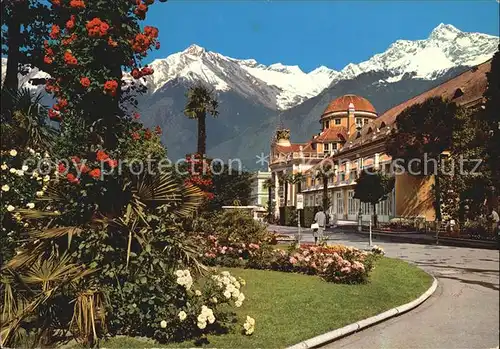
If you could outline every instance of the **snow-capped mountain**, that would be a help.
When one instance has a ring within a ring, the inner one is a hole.
[[[147,84],[151,92],[155,92],[171,80],[180,78],[189,81],[203,81],[220,91],[234,90],[245,97],[256,98],[262,101],[265,105],[274,109],[286,109],[298,104],[318,94],[332,83],[335,75],[333,71],[326,68],[314,71],[308,74],[304,73],[298,66],[288,66],[278,63],[267,66],[263,65],[252,59],[236,59],[214,52],[208,51],[197,45],[192,45],[184,51],[170,55],[165,59],[158,59],[149,64],[154,70],[154,74],[148,78]]]
[[[266,107],[277,110],[287,110],[317,95],[330,86],[341,81],[352,79],[363,73],[372,72],[385,72],[387,76],[385,82],[393,82],[401,80],[405,74],[415,78],[431,80],[438,78],[454,67],[476,65],[492,57],[498,46],[498,37],[484,34],[463,32],[451,25],[440,24],[431,33],[427,39],[414,41],[404,40],[397,40],[385,52],[376,54],[368,60],[357,64],[351,63],[338,72],[323,65],[308,73],[303,72],[299,66],[289,66],[277,63],[266,66],[253,59],[238,59],[225,56],[219,53],[209,51],[197,45],[192,45],[183,51],[171,55],[166,58],[154,60],[150,65],[154,70],[154,74],[146,78],[145,82],[150,93],[155,93],[164,87],[168,82],[181,80],[189,82],[203,81],[219,91],[233,91],[245,98],[257,101]],[[20,82],[24,84],[33,78],[47,77],[45,73],[33,69],[26,75],[20,78]],[[6,61],[2,57],[2,67]],[[2,69],[2,81],[4,77],[4,69]]]
[[[340,80],[352,79],[362,73],[384,71],[391,75],[390,81],[399,81],[406,73],[416,78],[432,80],[438,77],[450,69],[459,66],[473,66],[481,63],[491,58],[498,48],[499,41],[498,37],[485,34],[463,32],[452,25],[440,23],[431,33],[427,39],[414,41],[404,40],[397,40],[384,53],[376,54],[368,60],[358,64],[349,63],[336,78]]]
[[[278,63],[266,66],[252,59],[236,59],[212,52],[194,44],[182,52],[173,54],[164,59],[155,60],[151,64],[155,71],[154,75],[148,80],[148,86],[153,93],[169,81],[179,78],[191,81],[204,81],[220,91],[233,90],[246,97],[257,98],[267,106],[281,110],[289,109],[318,94],[331,85],[343,80],[353,79],[363,73],[385,71],[388,75],[388,82],[399,81],[406,73],[415,78],[432,80],[442,75],[452,68],[460,66],[472,66],[483,62],[492,57],[498,46],[498,37],[484,34],[463,32],[451,25],[441,24],[435,28],[427,39],[414,41],[399,40],[392,44],[385,52],[376,54],[368,60],[357,64],[351,63],[339,72],[322,66],[308,73],[303,72],[298,66],[289,66]]]

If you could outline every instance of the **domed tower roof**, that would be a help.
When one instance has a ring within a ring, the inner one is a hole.
[[[323,113],[322,118],[333,113],[342,112],[346,112],[350,110],[354,109],[355,112],[363,112],[378,115],[373,105],[366,99],[362,97],[355,95],[351,94],[347,94],[339,97],[331,101]]]

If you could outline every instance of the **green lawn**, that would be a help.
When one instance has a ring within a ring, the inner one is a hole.
[[[430,287],[433,278],[421,270],[400,260],[385,258],[381,258],[372,274],[370,283],[365,285],[341,285],[324,282],[319,277],[269,271],[225,268],[235,275],[243,278],[248,282],[243,291],[246,296],[245,304],[237,310],[242,323],[247,314],[256,319],[255,333],[249,337],[237,333],[220,336],[209,336],[210,347],[225,348],[281,348],[377,314],[396,306],[404,304],[418,297]],[[132,338],[118,337],[101,344],[105,348],[131,348],[162,347],[161,345]],[[176,344],[170,347],[194,347],[193,342]]]

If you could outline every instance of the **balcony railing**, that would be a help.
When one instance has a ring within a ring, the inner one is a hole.
[[[328,153],[326,154],[314,152],[293,152],[291,153],[281,153],[275,154],[272,156],[271,163],[286,162],[293,161],[291,160],[298,159],[322,159],[327,158],[330,154]]]

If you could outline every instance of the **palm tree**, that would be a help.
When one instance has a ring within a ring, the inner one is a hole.
[[[331,170],[331,166],[329,165],[324,165],[326,166],[322,166],[321,170],[318,171],[318,175],[319,175],[322,181],[323,185],[323,192],[322,190],[323,195],[322,202],[323,209],[326,213],[327,212],[329,204],[328,191],[328,181],[331,174],[330,172]]]
[[[28,147],[45,150],[51,148],[56,134],[56,130],[46,123],[48,108],[42,104],[43,96],[39,93],[35,95],[27,88],[12,90],[6,89],[5,93],[8,94],[11,101],[12,113],[12,119],[8,122],[2,118],[2,134],[7,134],[8,136],[2,139],[2,147],[7,148],[15,146]]]
[[[293,182],[293,176],[290,174],[283,174],[281,178],[280,179],[280,185],[284,185],[284,207],[286,207],[288,202],[288,184]]]
[[[191,119],[196,119],[198,122],[198,138],[197,153],[201,155],[206,155],[206,117],[207,113],[213,116],[214,118],[218,116],[218,102],[214,95],[212,90],[202,84],[198,84],[188,89],[187,98],[187,103],[184,110],[184,114]]]
[[[267,189],[268,193],[268,212],[269,218],[272,214],[272,189],[274,186],[274,181],[270,178],[264,182],[264,188]]]
[[[305,177],[302,173],[298,173],[294,175],[292,181],[293,184],[297,185],[297,193],[301,193],[301,190],[302,182],[305,178]]]

